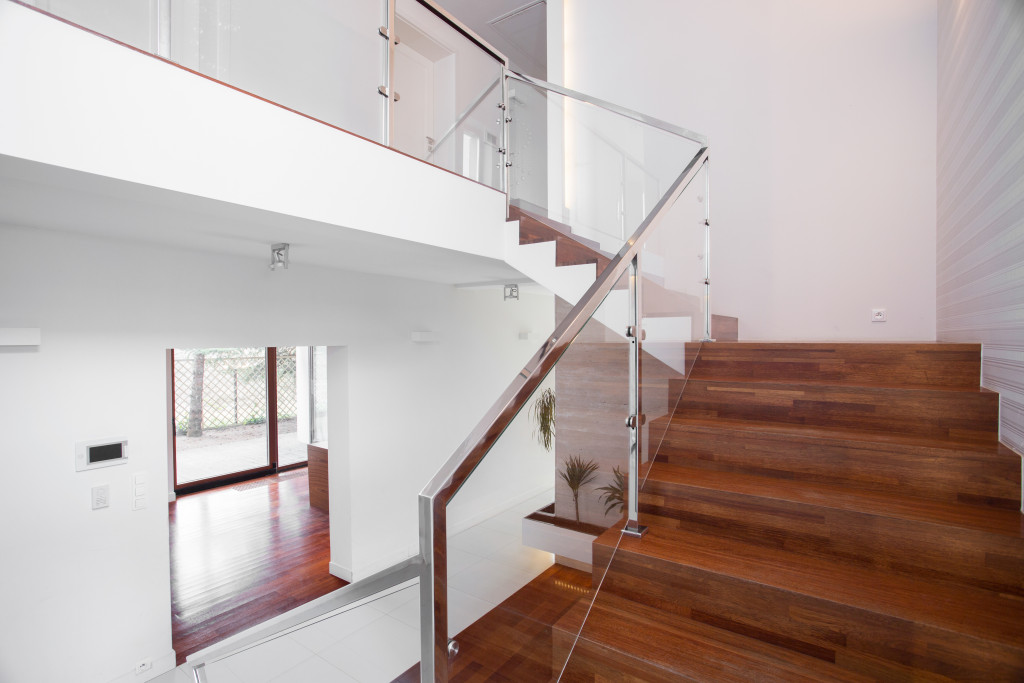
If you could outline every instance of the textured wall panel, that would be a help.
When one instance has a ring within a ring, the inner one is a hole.
[[[940,341],[979,341],[983,343],[982,384],[1001,394],[1001,438],[1007,445],[1024,454],[1024,3],[1019,0],[940,0],[938,23],[937,336]]]

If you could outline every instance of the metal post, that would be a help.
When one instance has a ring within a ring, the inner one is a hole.
[[[420,600],[420,637],[421,641],[420,678],[421,683],[433,683],[435,671],[434,624],[433,528],[432,502],[428,497],[421,495],[419,501],[420,554],[424,561],[421,570],[419,590]]]
[[[502,137],[500,148],[504,150],[504,158],[499,161],[502,165],[503,190],[506,196],[506,217],[509,209],[511,186],[511,154],[510,143],[511,103],[509,95],[508,68],[503,65],[502,70],[501,104],[505,106],[501,107]]]
[[[419,499],[420,555],[422,562],[420,569],[420,632],[421,644],[420,677],[421,683],[442,683],[448,681],[449,661],[458,651],[458,644],[448,638],[447,574],[445,519],[446,515],[444,507],[435,506],[435,500],[421,492]]]
[[[638,516],[640,458],[642,449],[642,435],[641,431],[644,420],[640,390],[641,352],[643,333],[641,328],[642,316],[641,308],[640,255],[636,254],[630,262],[628,274],[629,294],[629,306],[627,336],[629,340],[629,416],[626,421],[630,434],[628,469],[628,518],[623,533],[632,536],[640,537],[646,533],[648,527],[639,525]]]
[[[171,58],[170,40],[171,10],[171,0],[152,0],[151,9],[155,20],[153,25],[154,31],[151,39],[153,51],[157,56],[167,59]]]
[[[704,161],[705,181],[705,192],[704,196],[705,210],[705,250],[704,254],[705,276],[704,282],[705,290],[704,296],[705,320],[704,342],[715,341],[711,335],[712,314],[710,304],[711,294],[710,271],[710,199],[709,158]]]
[[[385,98],[382,120],[382,145],[391,146],[394,138],[394,116],[393,105],[394,97],[393,86],[394,80],[395,20],[395,7],[397,0],[385,0],[383,23],[379,30],[380,35],[386,40],[383,56],[382,84],[377,91]]]

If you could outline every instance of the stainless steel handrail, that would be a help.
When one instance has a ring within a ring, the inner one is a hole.
[[[367,577],[343,587],[303,605],[277,618],[269,620],[243,633],[187,657],[186,661],[192,668],[192,673],[195,683],[207,683],[205,666],[226,658],[269,639],[279,636],[296,627],[422,575],[422,557],[415,556]]]
[[[664,130],[699,144],[705,148],[708,144],[706,136],[667,122],[583,93],[566,88],[562,86],[528,76],[509,70],[508,77],[548,90],[572,99],[579,100],[659,129]]]
[[[447,610],[446,506],[486,455],[599,307],[619,279],[628,269],[657,224],[664,218],[668,209],[696,176],[708,157],[708,147],[703,145],[662,198],[580,300],[503,393],[452,456],[445,462],[419,495],[421,566],[420,594],[421,606],[421,681],[447,680],[448,657]]]

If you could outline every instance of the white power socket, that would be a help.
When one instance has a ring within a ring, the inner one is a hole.
[[[95,510],[109,507],[110,501],[110,489],[109,484],[102,484],[91,488],[91,506],[92,510]]]
[[[135,674],[138,675],[147,671],[151,669],[153,665],[152,659],[144,659],[137,663],[134,670]]]
[[[871,322],[886,322],[887,318],[887,314],[886,309],[882,308],[875,308],[871,310]]]

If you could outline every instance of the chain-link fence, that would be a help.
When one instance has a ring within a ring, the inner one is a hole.
[[[175,426],[179,435],[198,435],[202,430],[248,424],[261,424],[267,422],[267,374],[265,348],[233,348],[229,349],[199,349],[175,350]],[[295,347],[279,347],[277,351],[278,403],[278,419],[293,418],[296,414]]]

